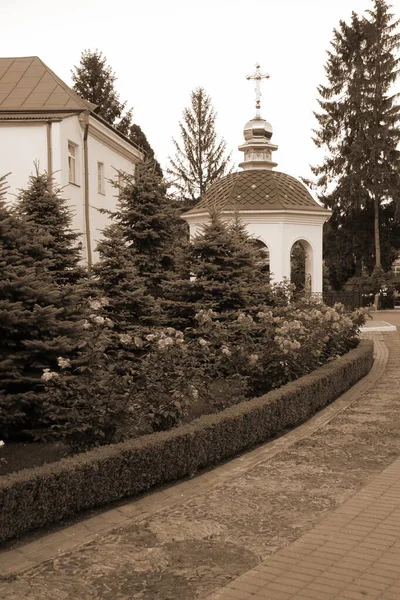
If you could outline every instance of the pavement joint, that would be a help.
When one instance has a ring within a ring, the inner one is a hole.
[[[356,594],[360,597],[360,586],[365,584],[368,594],[365,598],[383,588],[393,594],[400,582],[396,567],[400,560],[400,547],[395,545],[400,535],[400,483],[400,461],[396,461],[361,490],[356,492],[333,512],[329,513],[322,522],[301,537],[272,554],[264,561],[206,597],[210,600],[280,600],[311,599],[322,600],[326,597],[340,599]],[[51,533],[27,544],[21,544],[0,554],[0,572],[4,575],[17,574],[96,539],[100,535],[133,524],[140,524],[167,507],[183,505],[189,499],[202,495],[238,478],[246,478],[247,471],[265,463],[275,456],[321,429],[357,401],[381,379],[387,365],[389,354],[384,334],[374,332],[363,335],[374,340],[375,361],[370,373],[350,390],[303,425],[280,438],[197,477],[151,493],[59,531]]]

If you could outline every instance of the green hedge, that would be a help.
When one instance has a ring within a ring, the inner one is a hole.
[[[220,461],[268,440],[282,429],[296,426],[338,397],[369,372],[373,361],[373,343],[369,340],[363,340],[356,349],[310,374],[256,399],[247,401],[216,414],[203,416],[184,426],[165,432],[151,434],[139,439],[100,448],[34,469],[22,471],[0,478],[0,541],[5,541],[26,532],[56,521],[88,508],[103,505],[116,500],[141,493],[152,487],[191,475],[195,469],[216,464]]]

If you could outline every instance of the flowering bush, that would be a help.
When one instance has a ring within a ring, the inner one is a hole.
[[[36,433],[36,438],[43,440],[63,437],[75,450],[110,442],[118,439],[118,426],[124,418],[132,396],[132,368],[123,351],[114,351],[118,344],[117,334],[113,333],[113,324],[111,320],[102,316],[99,311],[108,303],[106,299],[89,301],[89,315],[83,324],[77,359],[71,360],[58,357],[58,371],[52,371],[48,368],[43,369],[42,380],[46,385],[48,398],[44,405],[45,427]]]
[[[211,310],[200,310],[195,316],[196,326],[180,331],[171,327],[159,328],[137,328],[127,333],[114,332],[111,320],[100,313],[107,303],[105,299],[91,301],[89,314],[83,326],[79,355],[75,361],[58,357],[58,372],[45,368],[42,377],[51,395],[45,406],[49,432],[39,432],[38,437],[61,436],[74,447],[87,447],[149,432],[169,429],[185,420],[191,408],[198,403],[204,402],[217,411],[247,398],[261,395],[307,373],[353,348],[358,344],[357,332],[366,317],[362,309],[349,314],[341,304],[330,307],[310,298],[288,304],[289,289],[279,288],[280,302],[252,315],[240,310],[227,318]]]
[[[197,382],[199,378],[199,368],[196,364],[192,353],[183,333],[173,328],[169,327],[143,331],[141,336],[136,336],[133,340],[121,335],[121,341],[133,357],[136,347],[136,359],[133,363],[132,370],[132,384],[134,391],[134,403],[130,407],[132,418],[137,428],[141,429],[146,428],[156,431],[168,429],[180,423],[186,417],[189,404],[197,399]]]

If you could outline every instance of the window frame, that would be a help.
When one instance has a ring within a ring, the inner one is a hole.
[[[104,162],[100,161],[97,161],[97,192],[102,195],[105,195],[105,167]]]
[[[78,145],[68,139],[68,179],[69,183],[74,185],[78,185],[77,176],[77,153]],[[70,177],[72,173],[72,178]],[[70,151],[73,150],[73,152]]]

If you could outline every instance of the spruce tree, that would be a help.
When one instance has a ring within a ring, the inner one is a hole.
[[[63,307],[63,292],[45,268],[46,252],[46,237],[40,237],[27,221],[20,218],[7,208],[3,197],[5,186],[4,177],[0,189],[0,439],[6,439],[31,431],[43,423],[43,403],[46,397],[43,383],[40,378],[44,368],[56,368],[58,356],[68,357],[74,352],[80,324],[68,317],[68,312]]]
[[[170,166],[168,172],[172,179],[173,184],[182,199],[188,204],[195,204],[204,194],[212,183],[228,172],[230,161],[230,155],[226,157],[226,142],[222,139],[218,142],[216,130],[216,114],[212,106],[211,99],[200,86],[191,93],[191,105],[183,111],[183,122],[179,123],[181,142],[173,140],[176,152],[175,157],[170,159]]]
[[[114,86],[117,78],[113,70],[107,63],[107,58],[98,50],[94,51],[86,50],[82,53],[79,66],[75,66],[72,72],[72,77],[74,84],[73,89],[84,99],[97,105],[96,112],[138,146],[145,154],[147,159],[153,160],[158,173],[162,176],[161,166],[155,158],[154,152],[141,128],[133,122],[133,109],[125,110],[128,102],[121,102],[120,97]]]
[[[244,225],[237,221],[231,226],[223,223],[217,214],[212,214],[209,223],[204,226],[201,234],[193,239],[190,248],[190,257],[191,271],[194,277],[193,285],[194,295],[204,308],[209,308],[221,313],[228,313],[240,310],[258,309],[270,301],[269,272],[264,269],[265,257],[263,250],[257,247],[246,231]]]
[[[102,239],[98,245],[97,249],[100,259],[93,269],[94,278],[92,282],[94,293],[106,297],[108,301],[104,311],[113,321],[116,331],[123,334],[128,333],[139,326],[157,322],[160,310],[158,302],[148,291],[145,278],[139,275],[138,270],[135,265],[119,224],[113,223],[104,230]]]
[[[128,138],[136,144],[140,150],[144,153],[146,160],[154,163],[155,172],[161,177],[164,175],[160,165],[155,156],[154,151],[149,143],[145,134],[139,125],[132,123],[132,118],[130,121],[123,119],[121,123],[117,126],[118,130],[125,134]]]
[[[115,88],[115,82],[117,78],[111,67],[107,63],[106,57],[98,50],[94,51],[86,50],[82,52],[79,66],[75,66],[72,72],[72,79],[74,83],[73,89],[84,99],[96,105],[98,114],[111,124],[116,124],[122,117],[127,102],[121,102],[120,97]]]
[[[17,214],[28,219],[33,230],[36,230],[38,235],[43,235],[47,237],[46,247],[49,255],[46,261],[46,268],[52,275],[58,285],[74,284],[85,275],[85,271],[79,264],[81,257],[81,246],[78,242],[81,234],[72,230],[72,215],[66,201],[61,195],[60,190],[55,187],[51,176],[46,173],[40,173],[36,164],[36,173],[30,177],[28,188],[20,191],[17,201],[16,208]]]
[[[225,224],[216,213],[211,213],[209,222],[203,226],[202,231],[191,240],[187,254],[187,262],[190,266],[190,278],[172,281],[166,294],[169,303],[166,309],[171,324],[180,328],[194,325],[194,315],[200,310],[213,310],[228,319],[240,310],[255,312],[273,301],[269,280],[269,272],[266,266],[265,253],[248,234],[243,224],[237,218],[232,225]]]
[[[158,300],[162,297],[165,282],[175,277],[179,262],[178,249],[184,242],[184,223],[178,210],[167,196],[167,185],[155,171],[154,166],[151,162],[137,165],[134,177],[125,174],[125,181],[121,187],[116,211],[107,211],[113,223],[104,231],[104,239],[98,246],[100,261],[96,268],[97,284],[104,294],[116,298],[113,305],[120,327],[125,322],[126,326],[133,325],[139,321],[158,324],[160,317]]]
[[[339,245],[339,256],[346,256],[347,268],[338,270],[338,255],[333,244],[328,244],[325,237],[325,260],[333,276],[331,281],[335,287],[343,285],[346,277],[360,274],[364,267],[371,272],[375,266],[383,265],[388,270],[395,251],[397,227],[394,220],[399,182],[396,146],[399,140],[399,109],[395,102],[395,97],[389,95],[391,85],[396,78],[398,62],[394,55],[398,44],[398,36],[392,32],[397,23],[392,23],[386,3],[382,0],[374,0],[375,10],[369,12],[370,18],[361,18],[354,12],[349,26],[342,20],[334,36],[325,69],[329,84],[319,87],[321,113],[315,115],[319,124],[314,140],[318,147],[325,150],[325,157],[322,164],[312,169],[317,178],[320,198],[333,212],[330,222],[325,228],[326,232],[331,233]]]
[[[396,31],[400,20],[393,21],[393,16],[390,12],[390,8],[385,0],[374,0],[373,10],[367,10],[369,17],[365,23],[365,38],[369,51],[366,57],[366,69],[368,77],[366,88],[366,93],[368,104],[368,126],[366,132],[366,146],[368,150],[368,161],[364,166],[365,172],[365,185],[374,209],[375,267],[379,269],[382,265],[382,246],[380,233],[381,227],[382,208],[384,204],[398,202],[398,192],[400,185],[400,177],[398,169],[398,161],[400,153],[397,149],[400,139],[400,107],[397,101],[397,95],[391,94],[392,87],[398,77],[400,61],[398,54],[400,46],[400,36]]]

